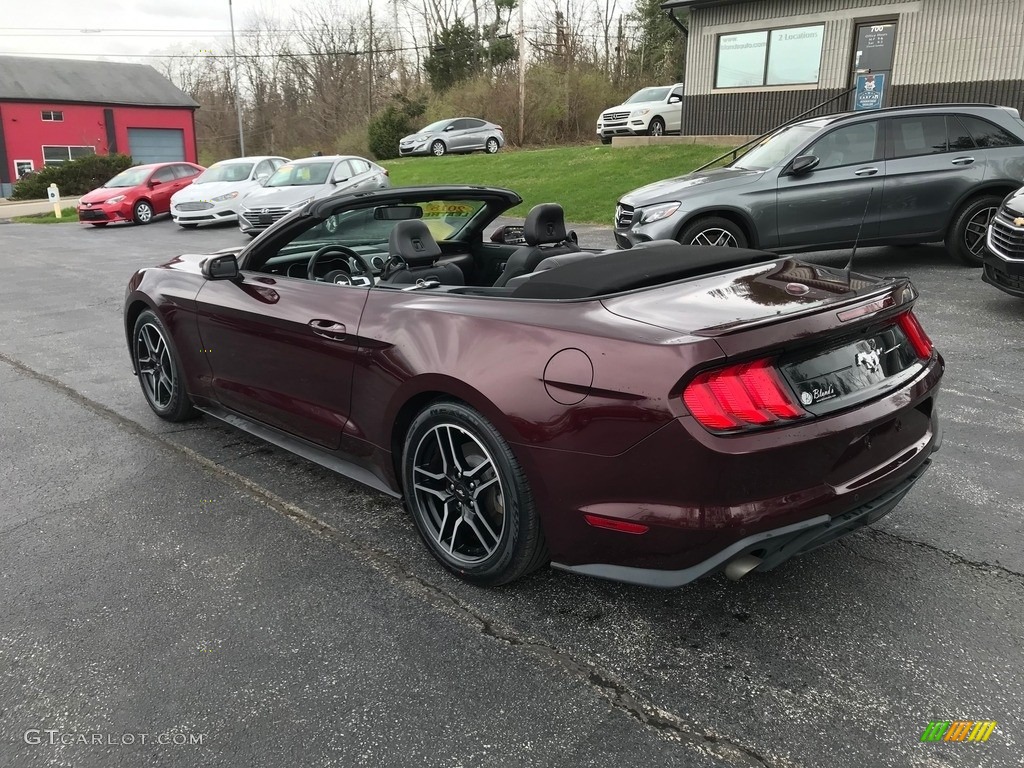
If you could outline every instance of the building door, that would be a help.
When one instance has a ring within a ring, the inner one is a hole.
[[[876,89],[881,90],[880,99],[867,101],[880,107],[888,106],[890,100],[889,95],[892,85],[892,71],[897,25],[897,21],[880,21],[858,24],[856,28],[855,43],[853,54],[853,80],[850,87],[858,86],[859,90],[852,95],[852,108],[858,109],[858,97],[867,85],[869,94]],[[864,108],[863,100],[860,108]]]
[[[128,128],[129,153],[136,164],[144,164],[162,162],[184,161],[186,158],[184,144],[184,131],[180,129],[170,129]]]

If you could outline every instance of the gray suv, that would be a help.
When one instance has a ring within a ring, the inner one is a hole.
[[[756,248],[785,252],[850,247],[860,234],[861,245],[910,244],[945,241],[948,250],[969,264],[980,267],[984,258],[986,229],[1004,197],[1019,186],[1024,176],[1024,123],[1014,108],[980,104],[947,104],[896,108],[825,116],[790,124],[768,136],[728,166],[656,182],[622,196],[615,210],[615,239],[621,248],[656,239],[676,239],[681,243]]]

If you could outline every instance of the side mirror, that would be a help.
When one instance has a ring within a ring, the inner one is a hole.
[[[672,104],[676,104],[681,103],[682,99],[683,98],[679,95],[674,94],[669,96],[667,103],[671,105]]]
[[[213,280],[233,280],[239,278],[239,271],[237,259],[234,253],[212,257],[203,262],[201,269],[202,274],[206,279]]]
[[[154,188],[163,182],[160,181],[155,179],[151,179],[148,183],[148,187],[153,188]]]
[[[454,130],[454,125],[450,124],[443,129],[444,132],[448,132]]]
[[[794,159],[790,166],[790,175],[802,175],[808,173],[818,166],[821,160],[817,156],[811,155],[801,155]]]
[[[261,184],[261,185],[265,185],[266,181],[270,178],[270,173],[262,173],[257,175],[255,180]]]

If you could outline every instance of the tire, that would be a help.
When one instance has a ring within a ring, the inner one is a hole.
[[[183,229],[192,230],[197,229],[199,225],[196,223],[180,223],[179,226]]]
[[[683,245],[699,245],[723,247],[744,248],[748,247],[748,241],[744,232],[734,223],[726,218],[712,216],[700,218],[686,226],[680,233],[677,239]]]
[[[436,401],[420,412],[411,424],[403,444],[402,475],[405,500],[419,534],[433,556],[453,575],[480,586],[496,586],[514,581],[544,565],[549,557],[530,488],[510,447],[490,422],[472,408],[458,402]]]
[[[964,204],[954,217],[945,239],[946,250],[954,255],[967,265],[973,267],[981,267],[986,249],[987,226],[997,211],[1002,201],[1002,196],[986,195],[973,199]]]
[[[430,151],[432,155],[439,157],[443,156],[447,151],[446,145],[443,141],[439,140],[435,140],[431,145]]]
[[[494,154],[498,152],[500,147],[497,138],[491,137],[486,140],[485,146],[485,152],[488,154]]]
[[[184,376],[174,348],[169,342],[170,337],[159,317],[152,311],[147,309],[141,313],[134,324],[131,351],[142,390],[148,404],[157,416],[170,422],[180,422],[195,417],[197,413],[184,387]]]
[[[608,145],[612,143],[612,137],[609,137],[601,136],[600,140],[603,145]]]
[[[136,203],[133,209],[133,220],[135,224],[140,225],[148,224],[152,221],[154,213],[152,206],[148,201],[142,200]]]
[[[659,117],[655,117],[650,122],[647,131],[647,136],[665,136],[665,122]]]

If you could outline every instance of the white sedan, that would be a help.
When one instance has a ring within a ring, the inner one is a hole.
[[[256,156],[231,159],[215,163],[199,176],[188,186],[175,193],[171,199],[171,212],[174,222],[187,229],[195,228],[200,224],[237,221],[237,203],[248,193],[258,188],[282,165],[290,161],[286,158],[273,156]]]

